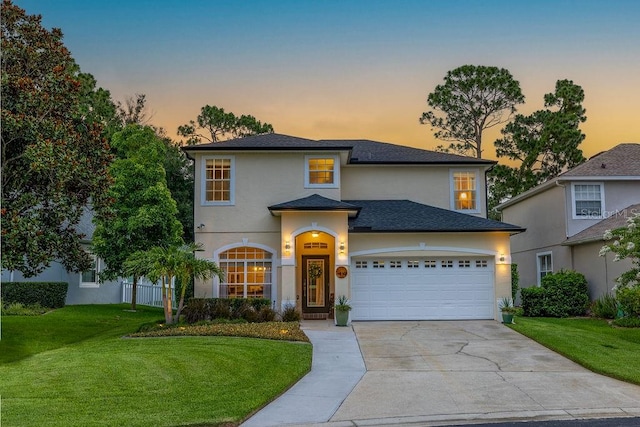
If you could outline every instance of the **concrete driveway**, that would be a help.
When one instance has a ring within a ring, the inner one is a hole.
[[[430,424],[487,420],[531,419],[564,419],[633,416],[640,416],[640,387],[595,374],[494,321],[408,321],[404,322],[356,322],[353,326],[366,366],[367,372],[331,418],[329,424],[341,425]]]

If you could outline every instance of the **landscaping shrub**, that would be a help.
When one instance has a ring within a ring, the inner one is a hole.
[[[255,322],[266,321],[269,317],[267,311],[261,314],[262,310],[271,309],[271,300],[267,299],[249,299],[237,298],[233,299],[215,298],[191,298],[187,302],[183,311],[184,321],[191,324],[202,321],[218,319],[243,319],[251,323]]]
[[[48,309],[43,307],[38,303],[30,305],[25,305],[16,301],[15,303],[11,303],[6,306],[0,307],[1,314],[8,316],[38,316],[48,311]]]
[[[616,299],[613,295],[609,294],[605,294],[599,298],[594,301],[591,305],[591,312],[594,317],[606,319],[613,319],[616,317],[618,310],[618,305]]]
[[[68,288],[68,283],[64,282],[7,282],[2,284],[2,291],[1,295],[3,304],[20,303],[27,305],[39,304],[43,307],[52,308],[59,308],[64,307]]]
[[[589,299],[587,282],[583,274],[574,271],[561,270],[559,272],[546,275],[542,279],[541,287],[522,288],[521,293],[522,304],[525,316],[534,317],[564,317],[584,315],[589,305]]]
[[[636,317],[640,316],[640,285],[635,286],[623,288],[616,291],[616,298],[619,304],[621,309],[626,317]]]
[[[634,317],[626,316],[628,317],[623,317],[615,320],[614,319],[613,324],[620,327],[635,328],[640,328],[640,317]]]
[[[258,316],[258,321],[262,323],[263,322],[269,322],[276,321],[277,316],[277,312],[272,308],[270,307],[264,306],[260,308],[261,309],[257,312]]]
[[[542,279],[541,285],[545,292],[545,303],[544,308],[547,315],[553,317],[564,317],[584,315],[589,305],[589,298],[587,282],[584,275],[575,271],[565,270],[560,270],[559,272],[546,275]]]
[[[282,321],[285,322],[300,321],[301,317],[300,313],[296,309],[295,305],[290,304],[286,304],[281,314]]]
[[[545,291],[543,288],[532,286],[533,287],[523,288],[520,291],[523,313],[524,316],[533,317],[540,317],[545,315],[544,304],[544,299]]]
[[[515,303],[517,296],[519,288],[519,274],[517,266],[517,264],[511,264],[511,277],[512,295],[512,299]]]

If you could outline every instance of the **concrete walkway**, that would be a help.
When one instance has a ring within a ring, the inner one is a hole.
[[[468,321],[358,322],[347,328],[339,328],[326,321],[308,321],[301,325],[314,346],[312,371],[287,392],[242,425],[263,427],[281,425],[337,427],[406,425],[427,426],[492,422],[627,417],[640,417],[640,387],[593,373],[495,321]]]
[[[288,424],[320,423],[327,422],[360,380],[366,371],[364,363],[353,329],[349,327],[336,327],[332,320],[302,321],[301,326],[313,345],[313,353],[312,370],[290,389],[241,425],[245,427],[259,427],[280,426]]]

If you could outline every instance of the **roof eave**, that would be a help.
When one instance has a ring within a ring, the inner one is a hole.
[[[312,207],[304,208],[300,207],[296,208],[276,208],[268,207],[269,210],[272,216],[280,216],[284,212],[346,212],[349,217],[354,217],[358,215],[361,209],[362,208],[332,208]]]
[[[372,228],[368,229],[362,229],[349,229],[348,233],[460,233],[469,232],[473,233],[486,232],[506,232],[512,235],[527,231],[525,228],[511,229],[435,229],[376,229]]]

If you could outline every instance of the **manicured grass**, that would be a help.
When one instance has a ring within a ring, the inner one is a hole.
[[[235,425],[278,395],[309,370],[311,363],[311,346],[306,343],[230,337],[190,337],[126,338],[122,336],[136,331],[139,325],[162,318],[162,312],[146,308],[136,313],[123,311],[127,306],[72,306],[38,317],[5,316],[2,320],[2,339],[0,343],[0,390],[3,424],[14,426],[142,426]]]
[[[640,328],[622,328],[612,327],[606,320],[579,318],[560,319],[554,318],[535,318],[517,317],[516,324],[510,325],[513,329],[595,372],[628,382],[640,385]]]

